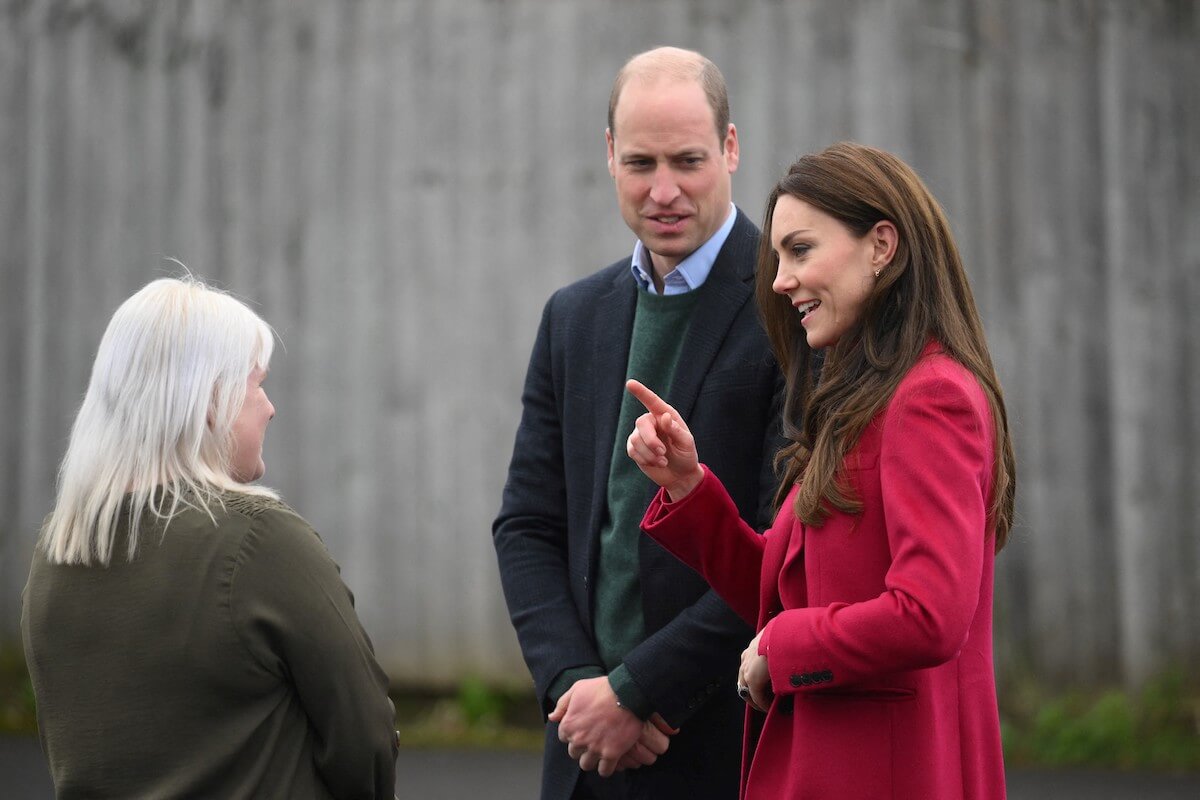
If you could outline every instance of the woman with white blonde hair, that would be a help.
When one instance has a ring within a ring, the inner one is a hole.
[[[154,280],[118,307],[102,339],[60,471],[56,504],[44,525],[23,598],[22,635],[37,704],[39,733],[59,797],[392,798],[396,741],[386,678],[335,564],[314,530],[269,489],[249,484],[265,473],[261,446],[274,409],[263,388],[274,344],[271,328],[243,303],[191,278]]]

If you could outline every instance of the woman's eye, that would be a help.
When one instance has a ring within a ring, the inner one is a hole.
[[[792,245],[791,252],[794,257],[803,257],[811,249],[809,245],[805,244]]]

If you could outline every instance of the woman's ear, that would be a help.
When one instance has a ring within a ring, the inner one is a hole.
[[[894,258],[898,243],[898,232],[894,224],[888,220],[881,220],[874,225],[868,234],[872,247],[872,255],[871,262],[876,274],[890,263]]]

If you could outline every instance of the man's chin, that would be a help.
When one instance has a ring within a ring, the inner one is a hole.
[[[643,238],[642,241],[653,257],[676,262],[681,261],[697,249],[698,247],[682,234],[677,236],[663,236],[659,235]]]

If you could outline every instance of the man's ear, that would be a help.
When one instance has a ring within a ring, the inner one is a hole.
[[[740,159],[740,147],[736,127],[730,122],[723,144],[724,153],[723,153],[729,174],[733,174],[737,170]]]

